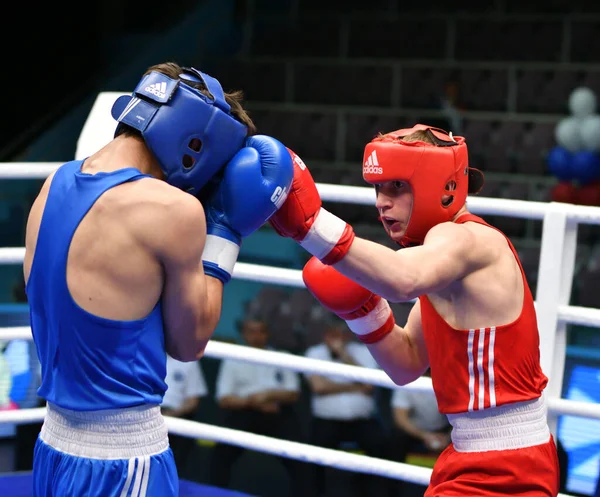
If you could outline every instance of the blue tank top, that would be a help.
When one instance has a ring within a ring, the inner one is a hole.
[[[144,404],[161,404],[166,388],[166,356],[160,299],[149,315],[140,320],[124,321],[112,320],[93,315],[81,308],[73,299],[67,287],[66,270],[68,253],[72,238],[80,222],[99,197],[107,190],[122,183],[147,177],[134,168],[127,168],[109,173],[85,174],[80,171],[82,160],[67,162],[57,170],[51,184],[41,222],[34,257],[26,290],[30,309],[31,326],[41,366],[42,381],[38,391],[39,396],[63,408],[80,411],[124,408]]]

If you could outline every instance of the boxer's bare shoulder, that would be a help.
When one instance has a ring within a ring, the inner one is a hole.
[[[195,197],[160,180],[152,178],[144,178],[139,180],[122,184],[105,192],[96,203],[96,207],[103,210],[119,219],[130,219],[136,223],[147,220],[156,224],[162,221],[173,221],[179,218],[191,215],[203,215],[203,209],[199,200]]]
[[[144,178],[140,180],[123,184],[108,191],[97,201],[97,210],[111,224],[125,224],[142,244],[153,250],[161,251],[166,247],[172,246],[176,240],[183,244],[191,241],[190,236],[203,244],[205,236],[206,224],[203,206],[197,198],[162,181],[152,178]]]
[[[505,252],[511,252],[506,236],[500,231],[489,225],[473,221],[468,221],[463,223],[447,222],[441,223],[430,229],[424,240],[423,246],[429,249],[446,247],[445,253],[454,253],[476,258],[482,258],[488,261],[493,261],[495,257]]]

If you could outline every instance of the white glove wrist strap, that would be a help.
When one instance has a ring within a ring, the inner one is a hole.
[[[231,275],[239,254],[240,246],[229,240],[213,235],[207,235],[207,237],[202,257],[202,261],[210,262],[214,264]]]
[[[323,259],[337,245],[347,226],[346,222],[323,208],[321,208],[317,214],[317,216],[309,231],[300,244],[307,251],[319,259]]]
[[[367,315],[356,319],[345,321],[352,332],[358,335],[366,335],[375,331],[376,331],[386,324],[392,311],[387,300],[381,298],[375,308],[370,311]]]

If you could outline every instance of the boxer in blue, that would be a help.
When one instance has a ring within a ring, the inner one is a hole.
[[[42,381],[38,394],[47,401],[48,412],[34,450],[34,497],[178,497],[178,478],[164,420],[159,409],[165,391],[166,353],[181,361],[199,360],[220,318],[224,284],[229,281],[243,239],[260,227],[286,198],[293,176],[292,158],[283,145],[275,139],[254,134],[254,125],[244,110],[239,93],[225,94],[217,80],[193,68],[183,68],[171,62],[150,67],[130,96],[121,96],[111,110],[118,123],[113,141],[84,160],[67,162],[47,179],[31,209],[27,223],[24,271],[34,339],[42,367]]]

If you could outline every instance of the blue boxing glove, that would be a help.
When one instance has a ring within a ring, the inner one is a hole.
[[[205,205],[207,224],[207,238],[202,258],[205,274],[217,278],[226,283],[230,280],[243,238],[251,234],[263,225],[285,201],[289,192],[293,178],[294,170],[292,158],[286,147],[276,139],[263,135],[248,137],[244,146],[225,166],[222,179],[209,197]]]

